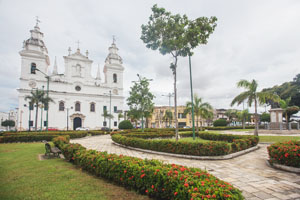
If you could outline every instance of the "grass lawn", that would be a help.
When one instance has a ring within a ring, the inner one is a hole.
[[[0,199],[10,200],[21,199],[53,199],[57,200],[70,199],[105,199],[118,199],[123,200],[132,199],[136,200],[141,199],[150,199],[146,196],[140,195],[133,191],[129,191],[123,188],[91,175],[81,170],[70,163],[65,161],[62,159],[52,159],[40,161],[38,159],[38,154],[43,154],[45,151],[44,144],[40,143],[15,143],[13,144],[0,144]]]
[[[190,142],[212,142],[212,140],[207,140],[197,137],[196,137],[194,141],[193,138],[193,137],[187,137],[183,138],[180,138],[179,141]],[[176,139],[171,139],[172,141],[176,141]],[[216,140],[215,142],[217,142]]]
[[[282,142],[292,140],[300,140],[300,136],[259,136],[259,141],[262,142]]]
[[[246,132],[250,131],[254,132],[254,129],[231,129],[229,130],[223,130],[221,131],[226,131],[239,132]]]

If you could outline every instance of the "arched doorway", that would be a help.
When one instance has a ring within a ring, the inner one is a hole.
[[[75,117],[73,120],[73,130],[76,130],[76,128],[81,127],[82,127],[82,121],[80,117]]]

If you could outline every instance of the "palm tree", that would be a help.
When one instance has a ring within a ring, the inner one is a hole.
[[[245,122],[248,121],[249,117],[249,113],[248,109],[247,109],[237,112],[237,116],[240,121],[242,121],[242,124],[244,130],[245,128]]]
[[[118,115],[118,125],[121,118],[124,118],[124,116],[121,111]]]
[[[35,125],[35,129],[37,132],[38,118],[38,109],[40,104],[48,105],[47,106],[47,110],[49,102],[53,102],[53,100],[49,97],[45,97],[45,92],[42,90],[37,90],[39,89],[32,91],[31,90],[31,95],[27,95],[25,96],[25,100],[29,100],[29,102],[33,105],[35,105],[36,109]]]
[[[291,100],[291,97],[287,98],[289,99],[283,100],[281,99],[279,102],[280,107],[284,110],[286,122],[286,127],[288,130],[288,120],[289,122],[288,117],[287,109],[289,108],[289,104]]]
[[[228,109],[225,113],[225,114],[228,118],[231,124],[233,121],[233,120],[237,118],[237,110],[232,109]]]
[[[101,115],[104,117],[104,121],[106,121],[106,118],[111,119],[115,118],[114,117],[112,114],[108,114],[107,110],[104,110],[103,114]]]
[[[166,110],[165,115],[164,114],[163,119],[166,121],[166,125],[168,121],[169,122],[168,127],[170,127],[171,123],[171,122],[173,119],[173,115],[171,111],[170,110]]]
[[[132,109],[128,111],[127,115],[129,119],[133,122],[135,122],[135,127],[137,127],[137,121],[141,118],[140,113],[141,112],[136,111],[138,110]]]
[[[253,102],[254,102],[255,112],[255,131],[254,133],[257,137],[258,135],[258,121],[257,108],[258,104],[264,105],[262,104],[266,103],[266,99],[273,100],[274,102],[278,102],[279,101],[279,97],[277,95],[267,92],[257,92],[257,89],[258,85],[257,81],[253,79],[252,82],[250,82],[246,80],[241,80],[237,83],[237,87],[239,88],[241,87],[247,90],[238,95],[232,100],[231,105],[232,106],[235,104],[240,105],[244,100],[248,100],[248,105],[250,108]]]
[[[199,125],[198,127],[199,118],[205,119],[210,118],[213,113],[213,109],[211,105],[210,104],[206,102],[202,103],[202,99],[201,97],[197,98],[199,97],[195,94],[194,97],[194,114],[196,117],[196,131],[199,132]],[[185,114],[190,113],[191,115],[192,108],[192,104],[191,102],[187,102],[186,105]],[[200,125],[200,129],[202,132],[202,121],[201,119]]]

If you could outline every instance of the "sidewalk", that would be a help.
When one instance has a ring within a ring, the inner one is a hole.
[[[121,154],[135,157],[160,160],[167,163],[172,163],[209,170],[208,171],[212,174],[221,179],[228,182],[241,189],[246,199],[251,200],[264,200],[289,199],[300,200],[300,174],[291,173],[273,169],[266,165],[266,161],[268,158],[267,149],[265,148],[269,145],[259,143],[260,149],[242,156],[228,160],[214,161],[194,160],[158,155],[131,150],[114,145],[113,146],[111,138],[108,134],[103,136],[95,136],[71,140],[72,143],[78,143],[86,147],[86,148],[101,151],[106,151],[109,153]]]

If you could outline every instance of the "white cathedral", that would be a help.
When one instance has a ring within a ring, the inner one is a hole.
[[[21,57],[21,70],[19,94],[18,98],[19,102],[19,130],[28,130],[31,126],[31,130],[35,125],[35,121],[36,109],[38,109],[38,129],[45,129],[47,122],[47,105],[43,108],[37,108],[33,106],[29,106],[29,102],[25,100],[25,96],[37,89],[42,89],[47,90],[47,77],[49,77],[49,97],[55,101],[49,103],[48,118],[48,127],[52,129],[67,130],[73,130],[79,127],[85,127],[91,129],[98,129],[111,126],[114,129],[118,127],[118,113],[123,110],[124,97],[123,96],[123,74],[124,68],[122,65],[122,58],[117,54],[118,50],[114,40],[109,50],[108,55],[105,60],[104,69],[104,79],[102,82],[99,65],[96,78],[92,78],[91,71],[93,61],[88,57],[88,51],[83,55],[78,47],[73,54],[70,47],[68,51],[68,55],[64,56],[65,70],[64,74],[59,74],[56,59],[55,60],[52,72],[48,72],[50,64],[47,48],[43,40],[43,35],[37,22],[33,30],[30,30],[31,37],[24,42],[23,48],[19,53]],[[115,117],[110,120],[103,117],[104,109]]]

